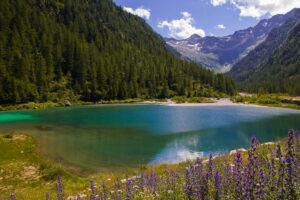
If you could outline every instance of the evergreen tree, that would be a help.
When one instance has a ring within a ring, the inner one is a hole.
[[[206,95],[203,91],[212,90],[210,94],[217,93],[224,93],[233,94],[236,89],[231,79],[222,75],[216,75],[194,63],[180,60],[171,54],[165,46],[164,41],[140,18],[123,11],[121,7],[116,6],[111,0],[49,0],[45,1],[33,0],[0,0],[0,103],[20,103],[32,101],[58,101],[64,98],[79,98],[85,101],[93,101],[113,99],[140,98],[165,98],[177,95],[199,96]]]

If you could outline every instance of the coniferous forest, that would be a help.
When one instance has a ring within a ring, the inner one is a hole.
[[[184,96],[210,96],[220,93],[234,94],[235,88],[232,79],[223,75],[216,75],[194,63],[182,61],[171,54],[167,49],[162,38],[151,30],[143,19],[125,12],[110,0],[0,0],[0,103],[21,103],[33,101],[39,102],[52,101],[58,101],[64,98],[78,98],[84,101],[93,101],[115,99],[138,98],[164,98],[177,95]]]
[[[252,72],[251,76],[242,83],[240,87],[250,92],[257,92],[280,93],[287,93],[291,95],[300,95],[300,83],[299,85],[300,77],[300,40],[300,21],[298,20],[299,23],[289,32],[289,36],[283,45],[280,46],[265,63],[257,67],[256,71]]]

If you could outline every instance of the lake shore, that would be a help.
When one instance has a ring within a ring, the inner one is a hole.
[[[98,105],[131,105],[138,104],[136,105],[145,104],[152,104],[170,106],[179,106],[183,107],[188,106],[192,107],[201,106],[235,106],[258,107],[273,107],[300,110],[300,106],[293,104],[287,103],[283,104],[275,103],[271,104],[261,103],[243,102],[239,102],[235,101],[230,98],[199,98],[195,100],[191,98],[182,98],[185,100],[178,100],[174,98],[172,99],[134,99],[118,100],[114,100],[95,102],[84,102],[80,101],[72,103],[72,106]],[[63,103],[59,103],[49,102],[41,103],[29,102],[31,103],[12,105],[0,105],[0,113],[6,111],[12,111],[33,110],[38,110],[57,107],[65,107]]]
[[[161,102],[149,101],[145,101],[141,103],[144,104],[153,104],[171,106],[178,106],[183,107],[188,106],[186,107],[192,106],[190,107],[201,106],[236,106],[261,107],[268,107],[264,105],[263,105],[243,103],[236,103],[232,101],[228,98],[222,98],[220,99],[213,99],[214,102],[208,103],[187,103],[189,102],[181,103],[177,103],[175,102],[170,99],[169,98],[167,102]]]

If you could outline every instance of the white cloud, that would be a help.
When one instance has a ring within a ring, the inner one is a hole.
[[[282,14],[286,13],[294,8],[299,8],[300,6],[300,0],[227,0],[210,0],[210,3],[214,6],[220,6],[225,4],[228,2],[231,4],[240,11],[240,16],[243,17],[248,17],[259,18],[265,15],[270,15],[272,16],[278,14]]]
[[[223,24],[219,24],[215,27],[218,29],[226,29],[225,25]]]
[[[278,14],[282,14],[286,13],[294,8],[299,7],[300,7],[300,0],[231,0],[231,2],[234,6],[240,10],[240,16],[245,17],[250,17],[259,18],[265,15],[270,15],[272,16]]]
[[[136,15],[145,19],[149,20],[151,15],[151,13],[150,9],[145,9],[144,7],[140,7],[136,9],[135,9],[128,7],[123,7],[124,10],[134,15]]]
[[[182,18],[173,20],[171,21],[164,20],[159,22],[158,25],[159,28],[163,28],[167,27],[169,31],[169,36],[172,37],[179,39],[185,39],[189,37],[194,34],[197,34],[203,37],[205,36],[205,31],[202,29],[194,27],[193,22],[194,24],[194,20],[190,13],[186,12],[182,12]]]
[[[226,4],[227,0],[210,0],[211,4],[214,6],[220,6],[224,4]]]

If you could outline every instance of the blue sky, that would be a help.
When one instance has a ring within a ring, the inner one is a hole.
[[[258,21],[264,18],[268,18],[273,15],[286,13],[293,8],[300,6],[300,0],[113,0],[116,4],[123,7],[128,12],[130,12],[143,18],[147,21],[155,31],[165,37],[173,37],[179,39],[183,39],[195,33],[204,36],[208,36],[212,35],[219,36],[223,36],[231,34],[235,31],[253,26],[258,23]]]

